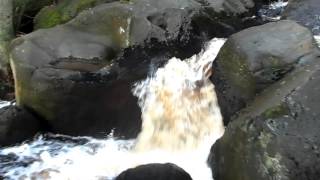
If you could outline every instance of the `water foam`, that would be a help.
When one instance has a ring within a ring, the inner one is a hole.
[[[319,48],[320,46],[320,35],[315,35],[314,38],[318,46]]]
[[[118,174],[127,169],[141,164],[170,162],[176,164],[188,172],[194,180],[212,180],[211,170],[206,163],[211,145],[222,135],[224,129],[213,86],[208,79],[211,71],[211,64],[225,40],[221,39],[213,39],[208,44],[206,49],[201,53],[183,61],[176,58],[170,59],[166,65],[144,81],[136,84],[133,93],[139,97],[139,104],[142,110],[143,128],[138,138],[131,140],[120,140],[112,137],[102,140],[86,137],[72,137],[60,135],[39,135],[33,140],[21,145],[0,150],[0,173],[7,179],[104,179],[114,179]]]
[[[263,6],[259,11],[259,13],[263,20],[268,21],[277,21],[281,19],[282,12],[283,12],[285,8],[288,4],[288,1],[279,0],[267,5]]]

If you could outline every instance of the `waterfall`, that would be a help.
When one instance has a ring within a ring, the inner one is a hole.
[[[73,137],[49,134],[36,136],[34,140],[12,147],[0,149],[0,175],[8,179],[113,179],[120,173],[125,170],[142,164],[171,162],[179,166],[188,172],[194,180],[212,180],[211,170],[206,163],[211,146],[224,132],[224,127],[213,84],[208,79],[212,72],[211,64],[226,39],[212,39],[202,52],[188,59],[182,60],[175,58],[170,59],[164,67],[158,69],[143,81],[136,83],[132,91],[138,98],[142,113],[143,127],[137,139],[127,140],[119,140],[111,135],[103,141],[88,137]]]
[[[216,46],[222,46],[223,40],[213,39],[208,45],[205,51],[201,53],[183,61],[176,58],[171,58],[163,68],[159,68],[155,74],[143,81],[137,84],[133,92],[139,98],[139,102],[142,112],[142,118],[143,122],[142,131],[138,137],[135,149],[141,152],[148,150],[163,149],[173,151],[183,151],[196,149],[203,145],[211,144],[224,133],[224,129],[223,122],[213,84],[208,79],[211,74],[211,65],[213,60],[218,52]],[[208,143],[211,139],[212,143]]]

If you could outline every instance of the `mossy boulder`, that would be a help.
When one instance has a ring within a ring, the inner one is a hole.
[[[272,179],[283,180],[299,180],[304,179],[315,180],[319,178],[320,167],[319,144],[320,146],[319,133],[320,124],[318,107],[320,103],[319,93],[320,85],[320,60],[317,56],[316,58],[309,58],[308,62],[298,67],[283,78],[283,79],[264,90],[249,106],[241,111],[229,124],[226,129],[224,136],[216,142],[213,146],[209,161],[214,175],[214,179],[219,180],[268,180]]]
[[[215,84],[219,101],[226,124],[232,115],[242,108],[255,97],[257,93],[282,78],[286,73],[291,71],[302,58],[319,50],[314,42],[312,34],[308,29],[292,21],[279,21],[246,29],[231,36],[227,41],[222,48],[213,64],[213,69],[214,75],[212,79]]]
[[[54,27],[54,26],[65,23],[69,21],[79,14],[82,11],[96,6],[103,3],[107,3],[112,2],[117,0],[69,0],[67,1],[58,1],[58,3],[43,8],[36,16],[34,20],[34,27],[35,29],[46,28]]]

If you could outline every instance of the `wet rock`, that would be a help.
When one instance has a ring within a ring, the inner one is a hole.
[[[271,179],[292,180],[299,180],[303,179],[314,180],[319,179],[320,165],[320,153],[319,149],[320,143],[319,139],[320,133],[319,108],[320,98],[319,93],[320,85],[320,66],[319,57],[296,69],[281,80],[268,88],[256,98],[250,106],[242,111],[228,126],[224,135],[213,147],[211,156],[209,161],[213,169],[214,176],[216,180],[267,180]]]
[[[0,109],[0,146],[2,146],[11,145],[25,140],[28,138],[30,138],[36,134],[40,129],[40,124],[37,118],[27,110],[21,107],[15,106],[16,105],[11,105]]]
[[[121,173],[116,179],[117,180],[192,180],[191,176],[181,168],[175,165],[170,163],[162,164],[158,164],[154,163],[156,164],[148,164],[139,166],[135,168],[129,169]]]
[[[282,19],[286,19],[293,20],[304,26],[308,27],[315,35],[320,35],[320,4],[318,0],[289,0],[288,4],[283,14]]]
[[[266,24],[261,26],[253,27],[242,31],[231,36],[221,49],[213,65],[214,76],[211,78],[215,85],[220,105],[225,122],[227,124],[231,116],[254,98],[256,94],[266,87],[282,78],[286,73],[290,71],[306,56],[318,51],[311,33],[308,29],[292,21],[285,20]]]
[[[133,83],[145,77],[152,70],[163,64],[171,57],[186,58],[200,51],[204,42],[213,37],[224,37],[244,27],[241,18],[218,13],[208,6],[204,6],[194,1],[165,1],[142,0],[138,1],[106,3],[84,11],[75,18],[63,25],[48,29],[42,29],[17,39],[13,42],[11,51],[12,59],[11,63],[15,80],[17,104],[28,107],[48,122],[53,132],[75,135],[85,135],[104,136],[115,127],[115,135],[127,137],[136,136],[141,127],[140,110],[136,102],[136,98],[132,96],[131,89]]]

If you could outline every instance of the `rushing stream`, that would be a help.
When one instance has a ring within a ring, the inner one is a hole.
[[[28,141],[16,146],[0,149],[0,179],[16,180],[35,179],[67,179],[76,180],[97,179],[110,180],[126,169],[149,163],[165,163],[170,162],[179,166],[189,173],[194,180],[212,180],[211,170],[206,163],[210,148],[215,141],[223,135],[224,127],[213,84],[207,79],[211,74],[211,64],[226,39],[212,39],[202,52],[188,59],[182,60],[175,58],[170,59],[165,66],[152,73],[144,81],[138,82],[132,87],[132,93],[138,97],[143,119],[142,131],[136,139],[124,140],[115,138],[112,133],[105,139],[96,139],[89,137],[75,137],[53,134],[41,134]],[[287,3],[280,1],[265,7],[259,11],[261,17],[271,21],[280,19],[280,15]],[[1,102],[0,107],[7,106],[9,102]],[[316,41],[320,44],[320,36],[315,36]]]
[[[30,141],[14,147],[5,148],[0,151],[0,174],[6,179],[112,179],[125,170],[138,165],[150,163],[163,163],[170,162],[179,166],[188,172],[194,180],[212,180],[211,170],[206,163],[211,145],[225,132],[213,85],[208,78],[211,74],[211,64],[225,40],[221,39],[212,39],[203,52],[183,61],[176,58],[170,59],[166,65],[149,76],[146,80],[137,83],[133,88],[133,94],[139,98],[139,102],[142,112],[143,125],[142,130],[137,139],[127,140],[115,139],[111,133],[107,139],[101,140],[88,137],[73,137],[51,134],[39,135]]]

